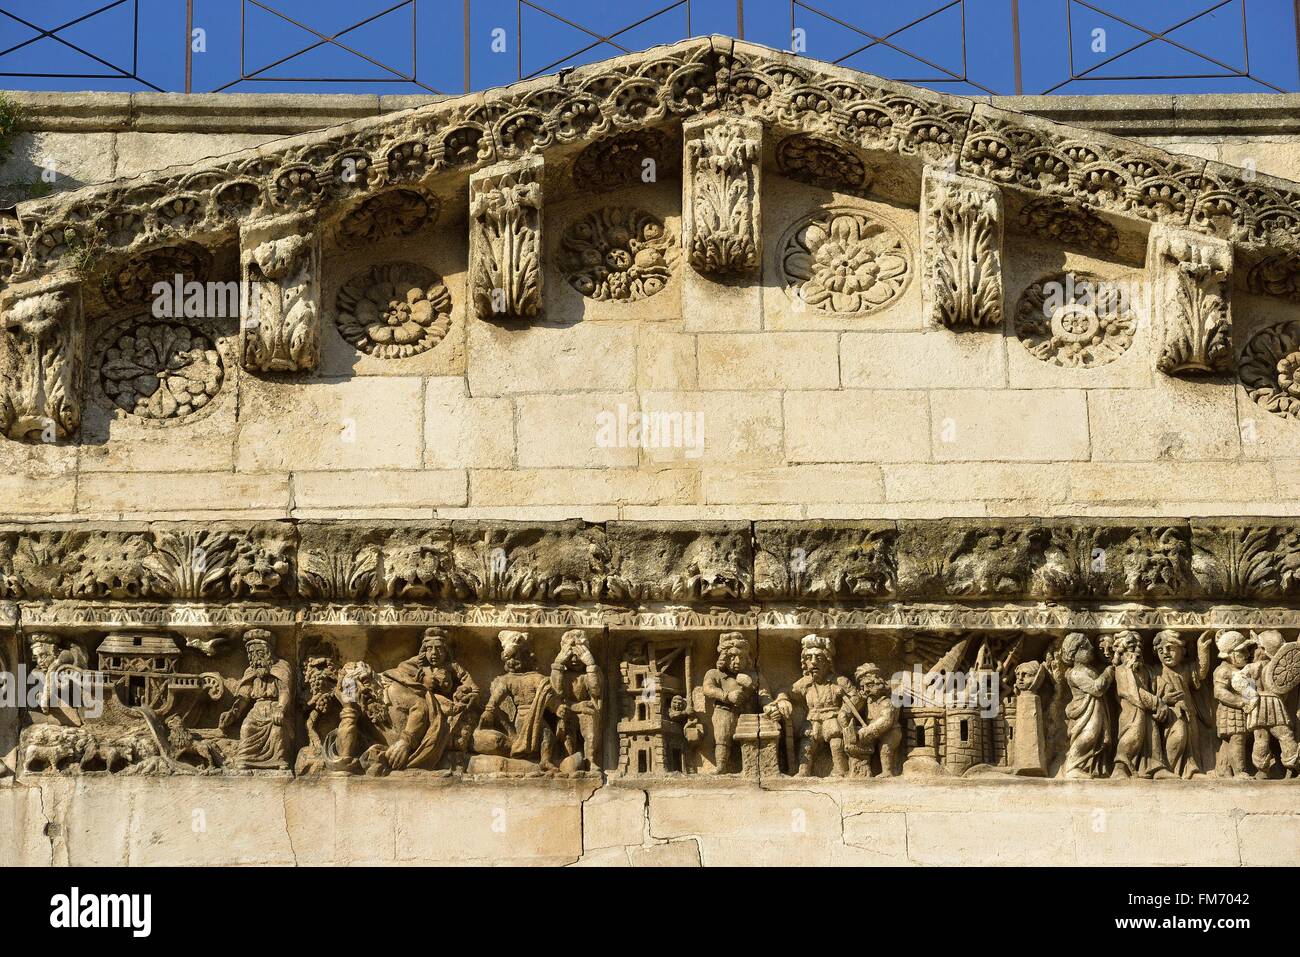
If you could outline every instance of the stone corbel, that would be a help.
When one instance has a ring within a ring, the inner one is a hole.
[[[1147,266],[1152,296],[1153,322],[1161,345],[1156,367],[1167,375],[1232,372],[1233,366],[1230,296],[1233,256],[1231,244],[1227,241],[1158,224],[1152,228],[1148,241]]]
[[[997,185],[928,165],[924,171],[921,207],[923,278],[922,283],[925,314],[936,324],[952,328],[1000,328],[1003,317],[1003,289],[1001,259],[1003,228],[1003,200]]]
[[[240,229],[241,263],[244,302],[241,312],[240,355],[243,368],[257,372],[292,372],[312,370],[318,365],[320,349],[321,297],[320,269],[321,247],[320,232],[313,217],[285,216],[248,223]]]
[[[742,275],[755,271],[761,259],[760,199],[763,128],[760,122],[729,117],[707,117],[684,122],[683,243],[688,260],[697,272],[708,275]]]
[[[469,262],[472,296],[476,317],[486,320],[516,320],[537,318],[542,311],[541,231],[542,221],[543,161],[541,157],[530,157],[523,160],[495,165],[472,175],[470,181],[470,225]]]
[[[85,322],[80,282],[65,275],[9,287],[0,305],[0,430],[10,439],[31,442],[51,442],[74,439],[79,430],[85,366]]]

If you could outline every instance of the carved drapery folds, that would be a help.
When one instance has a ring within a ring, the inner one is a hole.
[[[1001,251],[1003,227],[1003,205],[1000,191],[995,185],[938,168],[925,168],[921,203],[923,274],[923,291],[926,314],[933,323],[951,328],[983,328],[1001,326],[1003,306]]]
[[[1148,268],[1152,293],[1153,321],[1157,331],[1160,352],[1157,361],[1158,370],[1169,375],[1230,372],[1233,368],[1230,301],[1233,255],[1231,244],[1225,241],[1158,225],[1152,229],[1148,247]]]
[[[247,224],[241,228],[241,264],[245,301],[242,307],[239,348],[243,368],[258,372],[292,372],[313,370],[318,364],[320,351],[321,294],[320,260],[321,244],[319,231],[312,217],[286,216]]]
[[[685,175],[683,181],[683,240],[688,260],[698,272],[710,275],[738,275],[752,272],[761,260],[760,190],[761,186],[762,124],[752,121],[712,118],[684,123],[685,151]]]
[[[470,271],[471,293],[477,318],[488,320],[533,319],[542,312],[542,284],[541,245],[543,160],[538,156],[519,161],[498,165],[472,175],[470,186]]]
[[[75,438],[79,427],[85,371],[85,325],[80,284],[71,278],[28,283],[11,288],[0,301],[0,430],[10,439],[33,442],[53,442]]]

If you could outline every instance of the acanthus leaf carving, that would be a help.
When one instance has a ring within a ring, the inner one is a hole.
[[[285,216],[244,225],[241,229],[241,262],[245,301],[241,313],[239,356],[245,369],[260,372],[292,372],[313,370],[319,362],[321,313],[320,232],[312,218]]]
[[[1153,320],[1159,339],[1158,370],[1169,375],[1230,372],[1233,368],[1232,327],[1230,296],[1233,262],[1232,246],[1226,241],[1175,229],[1157,226],[1152,229],[1148,246],[1148,266],[1152,296]]]
[[[1003,225],[1002,195],[996,186],[942,169],[927,166],[924,176],[922,202],[923,289],[927,316],[935,324],[952,328],[984,328],[1001,326],[1003,312],[1003,290],[1001,256]]]
[[[470,187],[470,281],[476,314],[481,319],[493,320],[530,319],[538,317],[543,309],[541,249],[543,161],[539,156],[522,160],[491,167],[472,176]]]
[[[80,284],[74,280],[54,280],[11,288],[0,306],[0,431],[12,440],[49,442],[74,439],[79,429],[85,372],[85,321]]]
[[[686,169],[683,184],[683,237],[687,258],[698,272],[711,275],[734,275],[752,272],[761,260],[760,186],[761,182],[762,126],[759,122],[720,118],[684,123]]]

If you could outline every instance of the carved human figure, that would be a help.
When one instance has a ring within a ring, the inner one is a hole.
[[[81,707],[94,704],[87,696],[94,690],[84,681],[88,667],[88,659],[84,649],[77,643],[54,634],[37,632],[32,634],[29,641],[35,670],[42,675],[38,696],[40,711],[47,721],[63,724],[81,724]]]
[[[397,736],[386,749],[384,755],[388,768],[395,771],[413,768],[432,770],[437,769],[448,747],[457,743],[468,712],[476,705],[480,697],[479,689],[466,669],[455,662],[449,639],[441,628],[429,628],[424,631],[418,653],[382,674],[381,678]]]
[[[799,751],[797,776],[811,776],[814,763],[820,752],[828,750],[831,758],[832,776],[841,777],[848,773],[848,762],[839,715],[844,699],[854,691],[851,681],[835,672],[833,639],[811,633],[801,640],[801,661],[803,676],[795,682],[790,691],[779,695],[776,704],[786,721],[791,720],[795,704],[804,709],[806,714],[799,732]]]
[[[1089,638],[1084,634],[1076,632],[1066,636],[1060,654],[1071,699],[1066,708],[1069,745],[1064,765],[1067,778],[1088,778],[1105,776],[1113,741],[1110,708],[1108,693],[1114,682],[1114,669],[1110,664],[1099,672],[1096,667],[1097,655]]]
[[[900,710],[892,699],[888,685],[879,667],[868,661],[857,668],[854,674],[856,688],[845,696],[840,709],[839,721],[844,731],[844,748],[849,760],[850,774],[855,777],[874,777],[873,758],[878,756],[882,777],[895,776],[895,757],[899,752],[902,737]]]
[[[740,632],[728,632],[719,635],[717,666],[705,674],[701,686],[704,697],[713,703],[712,720],[715,765],[712,774],[731,774],[737,724],[741,715],[771,712],[773,699],[761,674],[755,669],[753,650],[749,640]]]
[[[1235,630],[1226,630],[1219,633],[1216,642],[1220,663],[1213,673],[1213,692],[1216,703],[1215,723],[1221,743],[1215,773],[1223,778],[1248,774],[1248,741],[1252,735],[1246,712],[1250,701],[1255,695],[1253,684],[1243,670],[1249,663],[1248,654],[1255,645],[1255,639]]]
[[[243,634],[248,666],[232,690],[236,699],[231,707],[219,717],[219,729],[228,737],[238,725],[238,742],[233,762],[237,768],[289,770],[292,733],[294,681],[292,668],[286,660],[274,658],[271,652],[272,634],[264,629],[250,629]]]
[[[1119,700],[1118,734],[1115,761],[1111,777],[1133,777],[1168,778],[1174,776],[1167,766],[1160,726],[1167,720],[1170,706],[1183,700],[1180,693],[1170,692],[1168,700],[1163,700],[1155,694],[1152,676],[1143,658],[1140,635],[1127,629],[1114,635],[1111,640],[1116,690]]]
[[[557,714],[557,730],[563,752],[568,755],[582,754],[588,769],[599,769],[601,765],[604,689],[602,673],[591,651],[587,634],[578,628],[563,633],[558,654],[552,663],[550,681],[558,697]]]
[[[1153,648],[1162,665],[1155,677],[1155,693],[1169,708],[1162,726],[1163,742],[1169,768],[1175,774],[1185,778],[1208,774],[1214,767],[1214,723],[1208,696],[1208,681],[1212,662],[1213,636],[1208,630],[1197,641],[1197,660],[1188,662],[1184,638],[1174,630],[1162,630],[1153,639]]]
[[[537,763],[544,770],[556,770],[554,755],[556,739],[555,721],[559,698],[548,676],[537,670],[531,635],[525,632],[502,630],[497,636],[502,648],[501,658],[507,673],[494,679],[489,687],[489,696],[474,737],[476,750],[482,753]]]
[[[1047,773],[1049,762],[1046,716],[1042,701],[1042,692],[1048,678],[1048,669],[1038,660],[1017,664],[1014,671],[1015,718],[1010,765],[1015,774],[1029,776],[1043,775]]]
[[[1255,692],[1249,701],[1246,710],[1247,724],[1253,737],[1252,761],[1258,778],[1267,778],[1271,769],[1278,763],[1272,752],[1272,740],[1277,740],[1280,750],[1280,763],[1287,770],[1293,772],[1300,768],[1300,749],[1291,727],[1291,719],[1283,699],[1283,692],[1274,685],[1267,666],[1283,647],[1285,641],[1279,631],[1270,629],[1259,633],[1256,637],[1258,645],[1254,660],[1241,670],[1253,683]]]

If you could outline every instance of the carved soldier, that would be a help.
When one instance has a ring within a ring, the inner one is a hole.
[[[1225,630],[1217,636],[1216,645],[1221,662],[1214,671],[1213,680],[1214,697],[1217,703],[1215,722],[1221,743],[1216,769],[1217,775],[1223,777],[1247,775],[1248,739],[1252,736],[1246,713],[1249,702],[1255,695],[1253,684],[1243,670],[1249,662],[1248,654],[1255,644],[1255,639],[1235,630]]]
[[[604,692],[602,673],[592,653],[586,633],[578,628],[564,632],[558,653],[551,667],[551,684],[558,696],[557,729],[564,752],[569,755],[582,754],[588,769],[599,769],[601,765],[602,727]]]
[[[799,736],[799,762],[797,776],[810,777],[816,757],[821,751],[829,750],[833,776],[840,777],[847,775],[848,763],[839,716],[844,699],[855,690],[848,679],[834,672],[834,645],[831,637],[809,634],[802,639],[801,661],[803,677],[796,681],[788,694],[781,694],[776,703],[782,715],[789,721],[795,704],[803,708],[806,714]]]
[[[1213,652],[1213,634],[1207,630],[1198,640],[1196,662],[1187,661],[1185,641],[1175,630],[1163,630],[1154,637],[1153,648],[1162,665],[1155,678],[1155,693],[1169,708],[1163,727],[1163,738],[1166,759],[1172,773],[1186,778],[1207,774],[1214,768],[1214,728],[1212,711],[1208,699],[1208,684]]]
[[[1271,742],[1274,738],[1279,744],[1282,766],[1293,773],[1300,765],[1300,747],[1291,728],[1291,719],[1282,697],[1285,692],[1276,687],[1268,665],[1279,653],[1285,644],[1280,632],[1269,629],[1257,635],[1258,647],[1255,660],[1241,670],[1254,684],[1256,692],[1246,711],[1247,722],[1254,739],[1252,758],[1258,778],[1267,778],[1272,767],[1278,763],[1272,752]]]
[[[1076,631],[1066,636],[1060,655],[1071,699],[1066,708],[1069,746],[1065,761],[1065,776],[1069,778],[1088,778],[1105,776],[1113,742],[1110,707],[1108,693],[1114,681],[1114,668],[1108,664],[1100,673],[1096,669],[1097,656],[1089,637]]]
[[[743,634],[736,632],[720,634],[716,667],[705,674],[701,688],[705,698],[713,702],[712,723],[715,753],[714,774],[730,773],[737,726],[741,716],[768,712],[772,710],[773,699],[761,674],[755,670],[752,646]]]
[[[555,770],[554,754],[556,738],[555,725],[558,696],[548,677],[537,669],[531,636],[525,632],[503,630],[497,635],[502,648],[501,658],[507,673],[494,679],[489,687],[489,697],[474,737],[476,750],[481,754],[501,756],[536,763],[544,770]]]
[[[1160,727],[1167,719],[1170,705],[1181,701],[1181,694],[1171,692],[1167,702],[1156,696],[1150,672],[1142,656],[1141,638],[1137,632],[1129,630],[1116,634],[1112,641],[1115,682],[1119,703],[1118,736],[1112,777],[1133,777],[1168,778],[1174,776],[1167,766]]]
[[[219,718],[219,729],[229,737],[234,726],[238,724],[238,741],[233,764],[239,768],[289,770],[292,734],[294,682],[292,668],[286,660],[274,658],[271,652],[272,634],[264,629],[249,629],[243,637],[249,666],[234,687],[235,703]]]
[[[873,758],[878,755],[882,777],[895,776],[895,755],[899,752],[902,736],[898,709],[892,700],[889,688],[878,666],[870,661],[856,668],[854,676],[858,687],[845,696],[840,712],[840,722],[844,732],[844,749],[850,760],[850,774],[855,777],[874,777]]]
[[[479,701],[480,691],[467,670],[454,661],[449,641],[443,629],[431,628],[425,630],[418,653],[382,674],[386,697],[398,735],[385,751],[385,761],[391,770],[414,768],[433,770],[438,768],[446,751],[460,746],[462,741],[461,729],[469,712]]]

